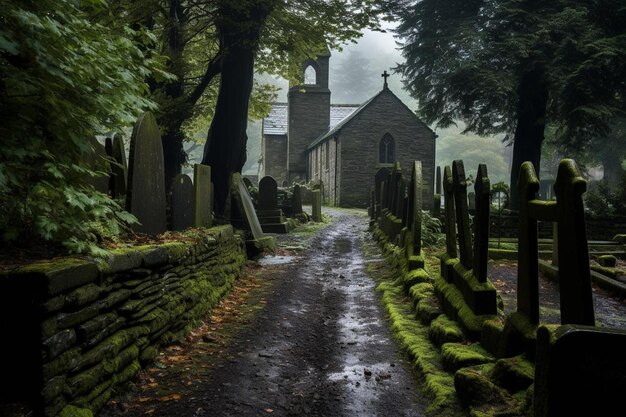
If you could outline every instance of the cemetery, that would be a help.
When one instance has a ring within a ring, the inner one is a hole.
[[[408,0],[282,1],[273,0],[201,1],[173,0],[7,1],[0,10],[0,362],[0,417],[256,417],[261,416],[552,417],[622,415],[626,375],[626,107],[626,8],[621,1],[579,2]]]

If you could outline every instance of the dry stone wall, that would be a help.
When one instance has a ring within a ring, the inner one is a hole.
[[[111,255],[108,260],[99,262],[77,259],[62,259],[36,263],[1,273],[0,279],[0,334],[10,336],[10,343],[1,343],[0,356],[11,359],[0,377],[3,386],[10,387],[4,394],[7,399],[29,403],[42,415],[57,416],[67,407],[73,406],[97,410],[109,399],[112,389],[133,377],[143,365],[155,358],[160,345],[181,336],[227,292],[241,272],[246,261],[244,244],[240,236],[235,234],[231,226],[221,226],[206,230],[201,236],[190,236],[189,242],[180,242],[134,248]]]

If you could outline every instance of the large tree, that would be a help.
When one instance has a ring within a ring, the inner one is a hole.
[[[429,122],[441,127],[449,126],[457,120],[464,120],[468,130],[481,134],[512,133],[514,152],[511,176],[513,204],[517,203],[516,186],[520,166],[523,161],[532,161],[538,173],[546,123],[550,122],[557,126],[560,140],[568,142],[607,133],[610,118],[623,111],[626,89],[626,42],[625,31],[626,7],[621,0],[556,0],[552,1],[530,0],[423,0],[419,1],[391,0],[387,2],[390,12],[400,19],[398,34],[404,39],[403,52],[406,62],[399,67],[406,80],[406,86],[419,101],[419,114]]]
[[[279,74],[293,79],[304,58],[313,56],[329,47],[336,47],[360,36],[360,30],[366,27],[377,27],[375,0],[351,0],[345,1],[305,0],[297,2],[278,0],[218,0],[216,26],[222,54],[220,88],[213,119],[208,133],[203,162],[212,166],[215,189],[215,210],[220,216],[227,213],[231,173],[240,172],[246,159],[248,106],[255,70]]]

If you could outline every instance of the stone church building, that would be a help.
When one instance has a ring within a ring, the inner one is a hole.
[[[376,172],[382,167],[392,167],[397,160],[406,171],[404,174],[410,177],[408,170],[414,160],[422,161],[424,184],[423,204],[425,209],[432,209],[433,199],[435,148],[435,133],[413,113],[388,87],[385,74],[383,89],[361,105],[339,105],[330,103],[329,76],[329,65],[330,53],[313,60],[306,61],[302,67],[304,72],[304,85],[290,86],[287,103],[276,103],[267,117],[263,120],[262,135],[262,161],[258,178],[271,174],[281,186],[297,181],[322,181],[325,203],[345,207],[365,207],[369,204],[370,192]]]

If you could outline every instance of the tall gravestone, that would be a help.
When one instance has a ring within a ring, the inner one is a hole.
[[[132,133],[130,145],[128,177],[128,186],[126,198],[126,209],[138,219],[140,224],[132,227],[138,232],[150,234],[157,234],[165,232],[167,228],[166,221],[166,198],[164,174],[164,162],[161,135],[155,118],[151,112],[145,112],[136,122]]]
[[[421,236],[422,184],[422,166],[421,161],[414,161],[409,191],[408,206],[408,226],[411,232],[412,250],[410,255],[420,255],[421,251]]]
[[[172,181],[170,201],[170,207],[171,229],[177,231],[183,230],[192,227],[194,224],[194,187],[189,176],[184,174],[178,174]]]
[[[454,160],[452,166],[453,188],[455,203],[455,210],[459,243],[460,262],[468,270],[472,269],[473,265],[473,256],[472,239],[469,220],[469,214],[467,192],[467,181],[462,160]]]
[[[322,202],[321,197],[321,191],[319,190],[313,190],[312,193],[312,215],[313,221],[317,222],[321,222],[322,220],[321,209]]]
[[[277,210],[277,184],[274,178],[270,176],[265,176],[260,180],[259,185],[259,191],[258,204],[259,210]]]
[[[301,190],[300,185],[296,184],[295,184],[293,189],[292,198],[292,212],[294,216],[303,213],[302,205]]]
[[[200,164],[194,164],[194,210],[193,208],[194,223],[195,227],[202,227],[207,228],[212,226],[213,193],[211,178],[211,166]]]
[[[441,185],[442,181],[441,171],[441,167],[437,165],[436,172],[436,178],[435,189],[434,202],[433,213],[434,217],[439,218],[441,213],[441,199],[442,189]]]

